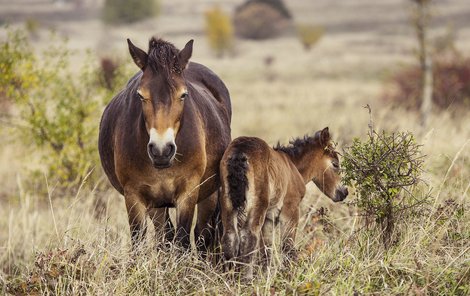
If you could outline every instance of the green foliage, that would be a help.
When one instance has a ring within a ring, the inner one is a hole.
[[[320,26],[311,25],[305,24],[301,24],[297,26],[297,31],[299,39],[302,44],[307,51],[311,49],[321,38],[322,37],[324,32],[324,28]]]
[[[18,31],[9,30],[7,33],[7,41],[2,43],[0,46],[0,99],[3,105],[12,94],[13,91],[18,88],[22,81],[19,73],[16,72],[17,66],[17,62],[21,61],[22,65],[29,68],[32,62],[32,51],[27,41],[27,38],[25,34]]]
[[[230,51],[233,46],[233,36],[234,32],[232,24],[230,19],[228,15],[223,12],[219,7],[215,7],[205,12],[206,33],[209,43],[210,47],[216,52],[217,56],[222,56],[226,51]]]
[[[345,174],[343,181],[349,185],[354,185],[357,190],[357,198],[354,203],[366,218],[368,225],[371,219],[380,227],[385,247],[389,247],[395,224],[398,218],[403,216],[407,210],[423,202],[412,194],[412,188],[420,182],[420,175],[423,165],[423,157],[420,153],[420,145],[416,144],[414,137],[411,133],[403,132],[392,133],[371,131],[365,141],[356,138],[350,146],[346,148],[342,163]]]
[[[8,116],[9,123],[15,127],[15,131],[26,148],[25,154],[41,155],[41,168],[34,171],[32,185],[44,184],[44,170],[52,186],[60,188],[68,188],[75,187],[80,184],[93,168],[99,165],[96,144],[99,116],[103,104],[110,98],[112,91],[97,85],[97,71],[89,61],[84,63],[77,73],[71,71],[69,61],[71,53],[62,45],[55,46],[54,43],[62,43],[53,37],[49,48],[40,55],[35,54],[23,31],[9,31],[7,40],[0,45],[0,67],[2,74],[0,80],[0,91],[2,98],[14,106],[16,112]],[[95,182],[95,176],[90,176],[88,184],[92,186]],[[33,164],[36,157],[32,157]]]
[[[143,19],[152,17],[157,15],[159,10],[159,5],[158,1],[154,0],[106,0],[103,7],[102,16],[102,20],[107,24],[124,24],[131,23],[143,20]]]

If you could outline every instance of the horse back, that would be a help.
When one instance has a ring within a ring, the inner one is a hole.
[[[201,64],[193,62],[190,62],[185,72],[185,76],[190,83],[193,83],[209,91],[211,95],[217,102],[221,104],[220,107],[222,107],[226,113],[226,116],[229,120],[229,125],[230,123],[232,114],[230,97],[229,92],[227,88],[223,82],[215,73],[205,66]]]

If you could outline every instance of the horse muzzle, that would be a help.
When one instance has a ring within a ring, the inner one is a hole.
[[[340,186],[342,187],[337,188],[335,192],[335,197],[333,201],[335,202],[339,202],[344,200],[348,195],[348,188],[344,186]]]
[[[159,147],[154,143],[150,142],[147,147],[147,151],[150,158],[154,167],[160,169],[167,168],[171,166],[176,153],[176,145],[173,143],[167,143],[163,148]]]

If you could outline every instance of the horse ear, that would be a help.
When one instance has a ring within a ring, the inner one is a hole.
[[[143,70],[144,70],[145,66],[146,68],[148,56],[147,55],[144,51],[134,45],[130,40],[131,39],[127,39],[129,50],[130,54],[134,61],[137,66]]]
[[[322,130],[321,129],[320,138],[320,142],[322,146],[326,147],[328,144],[330,140],[330,136],[329,129],[330,128],[326,127]]]
[[[194,40],[192,39],[189,41],[188,41],[184,48],[180,51],[178,55],[178,60],[182,71],[183,70],[186,68],[186,67],[192,55],[193,45]]]

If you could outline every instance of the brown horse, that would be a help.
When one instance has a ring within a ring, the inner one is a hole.
[[[188,61],[192,54],[193,40],[189,41],[181,51],[171,44],[160,39],[150,38],[148,53],[136,47],[128,40],[129,51],[135,63],[141,70],[127,84],[124,90],[115,96],[105,110],[101,121],[99,139],[99,150],[103,168],[114,188],[124,195],[129,221],[132,241],[134,247],[140,242],[145,234],[145,221],[148,214],[151,218],[157,230],[166,227],[167,234],[166,238],[172,240],[175,234],[167,212],[169,207],[176,207],[176,241],[187,249],[190,244],[190,231],[196,204],[198,208],[197,224],[195,228],[196,238],[204,240],[206,246],[210,241],[210,233],[206,229],[216,207],[217,201],[216,191],[220,186],[218,173],[220,160],[231,138],[231,104],[228,90],[219,77],[203,65]]]
[[[224,234],[222,238],[223,250],[226,259],[230,260],[238,258],[242,262],[249,263],[249,267],[246,277],[252,277],[252,264],[254,260],[254,253],[259,247],[260,243],[264,254],[268,256],[266,248],[272,244],[273,231],[275,223],[280,222],[282,244],[282,250],[288,255],[295,257],[294,239],[299,219],[299,205],[306,191],[306,184],[312,180],[322,192],[335,202],[344,200],[348,194],[348,189],[340,184],[339,165],[338,155],[331,144],[329,130],[326,128],[315,133],[313,137],[308,136],[290,142],[289,146],[278,145],[272,149],[265,141],[254,137],[239,137],[230,144],[223,156],[220,166],[222,186],[221,210]]]

